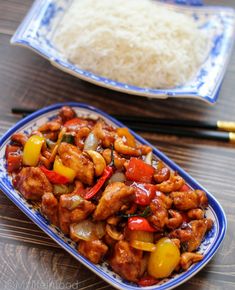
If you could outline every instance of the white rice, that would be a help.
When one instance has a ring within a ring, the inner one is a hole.
[[[196,26],[193,19],[180,13],[173,12],[151,0],[74,0],[72,4],[66,13],[55,33],[54,42],[60,51],[72,62],[81,68],[92,72],[98,75],[129,84],[142,87],[161,88],[169,88],[185,83],[196,73],[204,59],[208,44],[207,38]]]

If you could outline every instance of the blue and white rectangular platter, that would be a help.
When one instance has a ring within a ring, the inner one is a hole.
[[[116,274],[110,270],[106,263],[99,265],[95,265],[79,254],[76,249],[76,244],[61,232],[60,229],[50,224],[48,220],[41,214],[37,207],[28,202],[13,188],[11,178],[7,173],[5,155],[6,146],[10,141],[11,135],[19,131],[29,133],[55,116],[60,108],[65,105],[72,106],[76,112],[78,116],[95,118],[100,117],[104,118],[107,122],[116,127],[122,127],[125,125],[99,110],[86,104],[76,103],[60,103],[40,110],[34,113],[20,121],[4,134],[0,141],[0,188],[6,195],[12,201],[36,224],[56,242],[76,259],[111,285],[118,289],[135,290],[141,289],[136,285],[123,280]],[[188,174],[165,155],[146,141],[141,137],[130,130],[139,143],[146,144],[153,147],[153,152],[156,158],[160,159],[173,170],[178,172],[186,181],[189,186],[195,189],[201,189],[206,192],[209,200],[209,206],[206,211],[206,216],[214,221],[214,226],[207,234],[198,251],[204,255],[204,259],[198,263],[190,267],[187,271],[177,275],[170,279],[166,279],[160,284],[144,288],[150,290],[157,290],[172,289],[185,282],[194,275],[206,265],[217,251],[225,235],[227,223],[225,214],[221,206],[214,196],[204,188]]]
[[[36,0],[30,10],[12,38],[11,43],[17,45],[23,46],[31,49],[50,61],[52,65],[64,71],[88,82],[114,90],[127,93],[131,95],[137,95],[152,98],[163,98],[174,97],[172,98],[187,97],[198,98],[212,104],[216,102],[222,82],[232,50],[235,32],[235,13],[232,8],[215,6],[203,6],[202,0],[166,0],[158,1],[160,5],[165,5],[170,9],[187,14],[196,22],[198,27],[208,35],[210,44],[207,57],[194,78],[182,86],[171,89],[157,89],[138,87],[119,82],[94,74],[89,71],[83,70],[69,61],[53,44],[52,38],[59,22],[68,8],[74,0]]]

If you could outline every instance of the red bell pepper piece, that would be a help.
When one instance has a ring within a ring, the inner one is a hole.
[[[135,230],[151,232],[155,232],[157,230],[151,226],[146,218],[140,217],[130,217],[128,220],[128,226],[129,230]]]
[[[126,176],[128,180],[130,180],[143,183],[151,183],[153,176],[154,172],[154,168],[150,165],[139,159],[135,158],[131,158],[128,165],[126,172]]]
[[[135,188],[135,203],[144,206],[149,205],[151,201],[154,197],[155,195],[156,189],[155,185],[151,184],[135,183],[135,182],[130,186]]]
[[[104,184],[109,177],[113,174],[113,167],[111,166],[107,166],[104,171],[102,176],[100,177],[98,181],[85,195],[85,199],[90,199],[98,193],[98,192]]]
[[[50,170],[49,170],[43,166],[40,166],[41,171],[45,174],[49,181],[54,184],[65,184],[69,182],[69,179],[66,177],[54,171]]]
[[[186,184],[185,184],[178,190],[182,192],[183,191],[188,191],[192,189]]]
[[[156,284],[160,281],[151,276],[146,276],[142,278],[138,281],[138,285],[142,287],[151,286]]]

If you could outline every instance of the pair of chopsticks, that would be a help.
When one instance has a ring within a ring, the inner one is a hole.
[[[191,120],[185,120],[163,119],[152,117],[131,116],[123,115],[111,115],[125,124],[132,129],[137,131],[158,133],[163,134],[174,135],[183,137],[187,137],[203,139],[207,139],[235,143],[235,122],[223,121],[211,122],[207,122]],[[12,108],[12,113],[16,114],[20,114],[25,116],[35,111],[36,110],[22,108]]]

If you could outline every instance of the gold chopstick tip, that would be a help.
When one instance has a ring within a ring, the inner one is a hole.
[[[231,132],[229,132],[229,139],[231,143],[235,143],[235,133]]]
[[[229,121],[217,121],[217,126],[218,128],[223,130],[226,131],[230,131],[235,132],[235,122]]]

